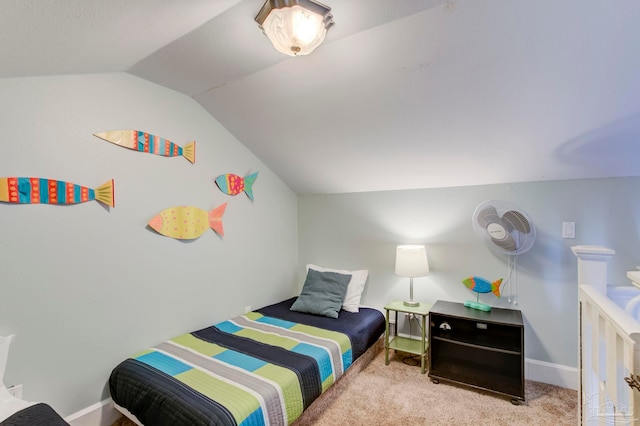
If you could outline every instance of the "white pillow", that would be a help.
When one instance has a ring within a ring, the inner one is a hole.
[[[342,308],[346,311],[355,313],[359,312],[359,308],[362,292],[363,292],[368,274],[368,270],[360,270],[352,271],[327,268],[311,264],[306,264],[307,270],[312,269],[321,272],[333,272],[347,275],[351,275],[351,279],[348,285]]]

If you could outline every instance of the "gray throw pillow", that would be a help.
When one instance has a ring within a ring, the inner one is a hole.
[[[309,268],[307,275],[302,291],[289,310],[325,316],[332,318],[337,318],[345,297],[348,285],[351,279],[351,275],[342,274],[331,272],[320,272]]]

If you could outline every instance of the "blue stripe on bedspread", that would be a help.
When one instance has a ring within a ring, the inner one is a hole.
[[[176,359],[159,352],[151,352],[138,357],[137,358],[139,361],[149,365],[161,371],[170,376],[175,376],[191,369],[192,367]]]
[[[303,400],[305,410],[322,392],[322,382],[318,365],[315,360],[307,356],[269,345],[261,343],[245,338],[225,333],[212,326],[192,333],[196,337],[202,340],[213,343],[243,353],[248,353],[266,362],[288,368],[296,373],[302,386]]]
[[[233,351],[226,351],[214,356],[214,358],[226,363],[251,372],[255,371],[267,364],[268,363],[264,361],[251,356]]]
[[[261,318],[256,321],[259,322],[284,328],[289,328],[295,327],[296,323],[289,321],[287,321],[276,318],[265,316]]]
[[[301,343],[291,349],[293,352],[312,357],[317,360],[321,379],[321,382],[323,382],[329,378],[333,374],[333,370],[330,359],[328,355],[324,349],[309,344]]]

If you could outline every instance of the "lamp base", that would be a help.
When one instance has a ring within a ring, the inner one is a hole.
[[[407,300],[403,301],[403,303],[405,306],[414,307],[418,307],[420,304],[420,302],[414,301],[406,301]]]

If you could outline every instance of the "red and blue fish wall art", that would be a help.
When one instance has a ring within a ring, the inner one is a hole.
[[[64,205],[81,203],[95,200],[111,207],[115,207],[114,190],[114,183],[113,179],[108,181],[94,189],[76,184],[58,180],[34,177],[5,177],[0,179],[0,202],[5,202],[19,204],[51,204]]]
[[[94,133],[94,136],[120,146],[137,151],[170,157],[181,156],[185,157],[191,164],[195,163],[195,156],[196,142],[193,141],[182,147],[167,139],[137,130],[115,130],[110,131]]]
[[[197,207],[191,206],[177,206],[165,209],[151,219],[147,224],[157,232],[162,235],[176,239],[195,239],[201,236],[208,228],[212,228],[218,235],[224,236],[222,217],[228,203],[224,203],[208,212]]]
[[[216,184],[222,192],[228,195],[236,195],[244,191],[248,197],[253,201],[254,200],[253,189],[253,185],[259,172],[256,172],[247,176],[243,177],[233,174],[227,174],[218,176],[215,180]]]

